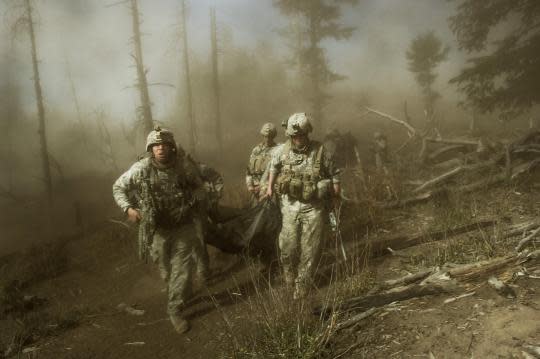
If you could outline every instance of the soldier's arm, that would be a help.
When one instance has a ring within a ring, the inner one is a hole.
[[[130,192],[136,190],[137,184],[137,180],[141,175],[141,166],[139,162],[137,162],[127,171],[118,178],[113,185],[112,190],[114,199],[117,204],[122,210],[123,212],[128,213],[128,209],[137,209],[138,205],[132,196],[130,196]]]
[[[256,146],[252,151],[250,155],[248,165],[246,168],[246,175],[245,180],[248,191],[253,192],[255,188],[254,189],[254,184],[253,175],[251,172],[251,165],[253,158],[255,155],[256,150]]]
[[[281,149],[278,149],[273,152],[271,161],[268,167],[268,180],[266,194],[267,197],[271,197],[273,194],[273,190],[275,181],[280,171],[281,167]]]
[[[333,154],[325,149],[323,149],[323,164],[326,174],[332,181],[335,198],[339,198],[341,194],[341,188],[340,169],[336,166]]]

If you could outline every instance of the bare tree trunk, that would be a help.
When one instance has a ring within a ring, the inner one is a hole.
[[[135,59],[137,74],[137,86],[140,93],[141,107],[141,111],[143,122],[143,126],[146,134],[153,129],[153,122],[150,97],[149,95],[148,84],[146,76],[146,71],[144,67],[140,26],[140,19],[137,0],[131,0],[132,23],[133,29],[133,38],[135,53],[134,57]]]
[[[37,56],[37,52],[32,13],[33,10],[29,0],[26,0],[26,11],[27,13],[29,34],[31,42],[31,49],[33,69],[34,79],[34,85],[36,96],[38,115],[39,126],[38,131],[41,147],[42,167],[44,178],[46,192],[50,205],[52,202],[52,182],[50,170],[49,155],[47,143],[45,123],[45,114],[42,91],[40,81],[39,69]]]
[[[469,133],[473,135],[474,134],[476,133],[477,127],[477,115],[476,110],[473,110],[472,113],[471,120],[469,124]]]
[[[188,131],[189,141],[189,151],[194,154],[196,149],[195,138],[195,125],[193,113],[192,98],[191,78],[190,74],[189,53],[186,18],[186,11],[185,0],[182,0],[181,6],[182,12],[181,17],[182,15],[181,24],[180,23],[181,28],[183,45],[183,58],[184,72],[185,86],[186,96],[185,100],[187,108],[187,118],[189,127]]]
[[[13,194],[14,188],[13,174],[14,172],[14,163],[15,163],[13,147],[13,136],[15,123],[18,122],[20,101],[20,93],[18,88],[14,81],[14,77],[16,73],[16,56],[14,56],[15,46],[8,46],[5,58],[5,63],[2,64],[2,73],[5,78],[5,87],[1,90],[6,100],[5,103],[5,111],[1,111],[2,115],[5,119],[6,123],[5,130],[6,159],[7,187],[6,191]]]
[[[80,104],[75,86],[72,75],[69,61],[68,61],[66,57],[66,74],[70,83],[70,87],[77,115],[77,120],[78,120],[81,132],[81,137],[85,147],[88,151],[88,143],[85,126],[84,125],[80,108]]]
[[[211,20],[211,36],[212,56],[213,78],[213,85],[215,101],[215,109],[216,133],[219,149],[221,153],[223,149],[223,137],[221,125],[220,93],[219,79],[218,66],[218,57],[217,34],[216,17],[215,12],[215,8],[211,8],[210,12]]]
[[[407,101],[404,101],[404,114],[405,122],[410,125],[411,123],[411,119],[408,112],[408,106]]]
[[[321,75],[319,71],[318,60],[318,45],[319,41],[318,37],[320,22],[318,16],[315,2],[313,2],[309,16],[309,27],[310,49],[310,67],[309,71],[312,89],[311,90],[311,97],[310,101],[312,105],[313,117],[316,127],[320,130],[324,121],[323,116],[323,108],[325,100],[326,100],[321,88]]]

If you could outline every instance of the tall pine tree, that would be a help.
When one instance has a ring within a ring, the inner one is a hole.
[[[508,113],[524,112],[534,105],[540,103],[540,46],[540,0],[454,0],[457,4],[456,14],[450,18],[450,26],[457,38],[460,48],[472,55],[466,67],[451,82],[456,84],[465,95],[467,104],[483,112],[498,110]]]
[[[300,72],[300,76],[304,83],[305,98],[310,104],[310,110],[318,128],[324,121],[323,111],[330,97],[327,91],[328,85],[344,78],[330,69],[324,48],[321,46],[321,42],[326,39],[342,40],[350,38],[355,27],[344,26],[338,22],[342,16],[341,10],[343,5],[355,5],[358,0],[274,0],[274,4],[282,13],[291,19],[291,23],[286,29],[282,29],[281,34],[288,40],[292,55],[292,59]]]

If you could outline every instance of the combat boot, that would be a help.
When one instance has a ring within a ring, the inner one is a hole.
[[[174,328],[177,333],[182,334],[186,333],[190,328],[189,322],[181,316],[177,314],[175,316],[174,314],[169,316],[172,324]]]

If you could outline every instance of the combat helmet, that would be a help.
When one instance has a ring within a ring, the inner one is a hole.
[[[151,131],[147,137],[146,146],[146,151],[151,152],[152,146],[157,144],[166,143],[170,144],[176,151],[177,147],[173,134],[170,130],[164,129],[163,130],[160,126],[156,126],[153,131]]]
[[[310,132],[313,130],[310,117],[305,113],[296,113],[290,116],[287,122],[286,135],[288,136],[292,136],[311,133]]]
[[[275,125],[271,123],[265,123],[262,127],[260,131],[260,134],[265,137],[275,138],[277,134],[277,131]]]

